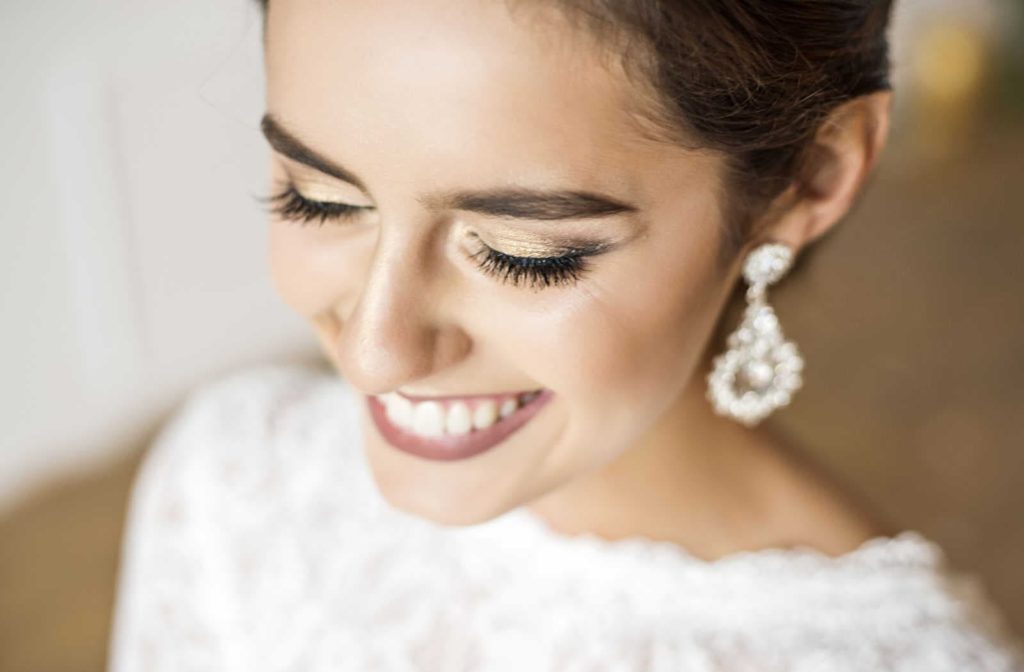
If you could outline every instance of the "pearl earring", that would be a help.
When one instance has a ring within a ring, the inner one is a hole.
[[[777,408],[787,405],[802,383],[803,360],[795,344],[784,339],[776,313],[766,300],[766,287],[778,281],[792,265],[793,252],[786,244],[764,243],[750,252],[744,262],[743,275],[749,285],[746,294],[747,305],[742,323],[727,339],[728,349],[714,359],[713,371],[707,376],[708,388],[707,396],[717,414],[729,416],[747,426],[755,425]]]

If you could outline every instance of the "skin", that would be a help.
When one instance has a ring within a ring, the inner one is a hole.
[[[338,373],[362,394],[464,395],[550,388],[556,396],[533,420],[498,447],[468,460],[436,463],[399,452],[382,439],[362,406],[364,448],[380,493],[396,508],[447,525],[474,525],[523,505],[565,535],[590,532],[612,540],[636,535],[676,542],[700,557],[714,558],[736,550],[803,544],[836,555],[886,531],[833,483],[762,428],[748,429],[714,414],[703,393],[709,356],[725,347],[709,338],[740,272],[742,253],[725,267],[715,261],[722,234],[722,155],[651,141],[636,113],[637,89],[598,45],[542,8],[512,15],[504,3],[469,0],[273,0],[266,24],[267,110],[279,126],[323,157],[355,174],[360,187],[273,152],[274,191],[290,182],[308,199],[367,207],[350,219],[305,226],[276,217],[270,227],[270,263],[277,290],[288,305],[309,322]],[[770,238],[798,250],[827,230],[847,211],[885,140],[889,102],[885,93],[854,100],[835,113],[818,136],[820,159],[803,184],[780,195],[743,253]],[[636,206],[635,212],[565,220],[496,217],[449,206],[444,193],[507,188],[588,191]],[[569,240],[608,246],[575,283],[547,287],[513,286],[483,271],[472,256],[482,243],[512,256],[555,256]]]

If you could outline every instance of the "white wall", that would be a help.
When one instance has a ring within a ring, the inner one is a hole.
[[[266,192],[267,153],[257,130],[263,102],[259,17],[252,0],[6,0],[0,6],[0,370],[0,508],[42,480],[98,462],[162,417],[187,389],[206,378],[249,363],[310,353],[315,347],[304,326],[276,298],[265,265],[266,216],[254,197]]]

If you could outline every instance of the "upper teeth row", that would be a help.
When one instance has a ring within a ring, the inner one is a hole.
[[[443,403],[436,401],[425,401],[415,402],[395,393],[389,393],[377,396],[385,405],[387,418],[394,424],[410,432],[424,436],[435,437],[447,434],[458,435],[490,427],[500,419],[508,416],[537,396],[537,391],[513,397],[507,397],[499,406],[494,399],[487,399],[477,402],[471,410],[468,404],[462,401]]]

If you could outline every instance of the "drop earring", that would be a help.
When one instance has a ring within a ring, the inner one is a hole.
[[[764,243],[750,252],[744,262],[743,275],[748,284],[746,295],[747,304],[741,324],[727,339],[728,349],[713,360],[713,369],[707,376],[708,390],[707,395],[717,414],[728,416],[748,426],[754,426],[776,409],[789,403],[792,395],[801,387],[804,362],[795,344],[785,339],[773,308],[767,303],[766,288],[780,279],[792,265],[793,253],[789,246],[778,243]]]

